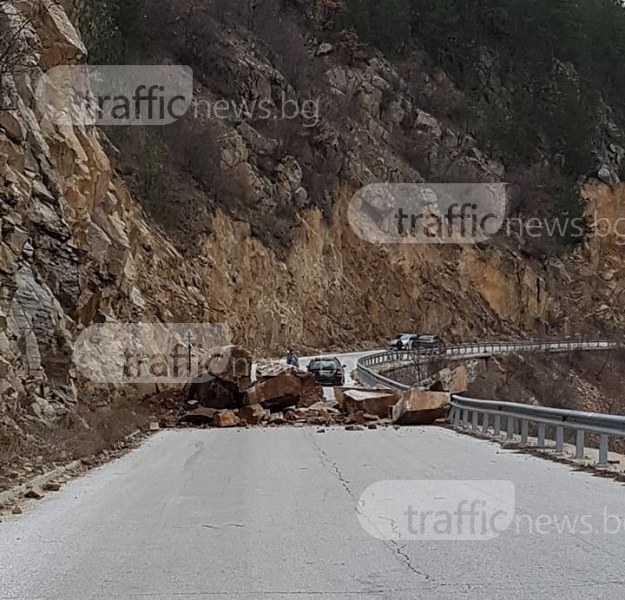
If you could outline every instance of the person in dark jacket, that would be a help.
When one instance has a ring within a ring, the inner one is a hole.
[[[287,360],[287,364],[296,368],[299,368],[299,360],[297,356],[292,349],[289,349],[286,360]]]

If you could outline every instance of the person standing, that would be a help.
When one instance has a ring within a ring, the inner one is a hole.
[[[289,349],[288,351],[286,361],[287,359],[287,364],[296,368],[299,368],[299,360],[297,356],[293,350]]]

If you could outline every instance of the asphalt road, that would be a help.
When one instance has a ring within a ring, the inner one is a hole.
[[[357,367],[357,361],[362,357],[379,352],[383,352],[383,350],[372,350],[365,352],[359,352],[336,355],[330,354],[314,356],[302,357],[300,359],[300,368],[305,370],[307,367],[310,360],[321,356],[328,357],[337,357],[345,367],[346,378],[345,383],[346,386],[356,386],[357,384],[353,377]],[[331,387],[324,387],[324,396],[327,401],[331,401],[334,400],[334,389]]]
[[[313,600],[352,598],[400,600],[429,599],[622,599],[625,595],[625,528],[611,535],[602,530],[603,512],[625,514],[625,487],[610,480],[597,478],[536,457],[503,451],[495,445],[436,428],[411,428],[356,432],[287,428],[270,430],[209,430],[161,432],[130,454],[66,485],[62,490],[28,506],[22,516],[7,516],[0,526],[0,598],[26,600],[226,599],[255,600],[259,598]],[[414,480],[503,479],[516,485],[516,512],[537,520],[540,515],[592,515],[594,533],[509,531],[489,541],[384,541],[371,536],[361,527],[356,508],[359,497],[370,484],[389,479]]]

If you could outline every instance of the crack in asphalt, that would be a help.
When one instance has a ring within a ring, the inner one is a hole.
[[[351,490],[350,483],[344,476],[337,462],[331,458],[328,454],[317,442],[311,433],[308,436],[319,455],[320,461],[326,471],[331,472],[338,480],[347,493],[354,502],[354,511],[367,519],[365,514],[359,508],[359,504],[365,505],[355,495]],[[401,545],[395,540],[380,540],[383,544],[393,555],[397,560],[413,573],[424,579],[427,583],[435,583],[435,580],[428,574],[419,570],[412,562],[411,558],[406,551],[406,545]],[[395,521],[391,520],[391,524],[393,531],[398,533]]]

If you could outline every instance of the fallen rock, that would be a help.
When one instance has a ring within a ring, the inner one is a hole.
[[[352,424],[364,425],[365,423],[364,413],[360,411],[356,412],[351,412],[347,418],[347,423]]]
[[[295,405],[299,402],[301,391],[301,383],[297,377],[289,373],[283,373],[277,376],[258,383],[248,390],[247,395],[246,404],[249,405],[259,404],[271,410],[282,410]]]
[[[155,421],[150,421],[149,426],[149,431],[155,432],[160,430],[160,425],[158,421],[154,420]]]
[[[239,425],[239,419],[234,412],[229,410],[225,410],[217,413],[214,418],[214,423],[215,427],[224,428],[228,428],[235,427]]]
[[[195,380],[188,386],[187,403],[197,401],[202,407],[220,410],[232,410],[242,407],[245,396],[236,383],[216,378],[204,377]]]
[[[440,392],[424,391],[416,388],[412,388],[404,393],[397,404],[392,408],[392,418],[394,423],[400,425],[426,425],[433,424],[436,420],[447,417],[450,400],[450,394],[446,392]]]
[[[170,415],[166,415],[161,418],[159,423],[162,428],[169,429],[176,428],[180,421],[175,415],[171,414]]]
[[[284,374],[291,374],[304,373],[304,371],[283,363],[275,361],[258,361],[256,368],[256,382],[261,383],[277,377]]]
[[[307,407],[305,408],[309,411],[318,411],[329,412],[329,408],[326,403],[321,401]]]
[[[44,491],[53,492],[58,492],[61,488],[61,484],[57,482],[49,482],[43,485],[43,489]]]
[[[345,392],[352,391],[361,391],[365,388],[359,387],[347,387],[342,386],[334,388],[335,401],[338,407],[342,410],[344,406],[344,396]]]
[[[314,380],[312,375],[285,365],[273,363],[260,365],[257,374],[258,382],[247,391],[246,405],[260,404],[265,408],[275,411],[281,411],[293,406],[303,407],[313,405],[323,399],[323,390]]]
[[[16,506],[11,510],[12,514],[17,515],[19,515],[23,513],[23,511],[20,506]]]
[[[183,423],[202,426],[203,425],[209,425],[213,423],[215,417],[219,411],[213,408],[199,407],[194,410],[182,416],[179,421]]]
[[[300,395],[300,399],[297,405],[299,407],[309,407],[323,401],[324,396],[322,386],[319,385],[311,374],[306,373],[302,375],[298,375],[302,387]]]
[[[363,426],[359,425],[347,425],[345,428],[346,431],[364,431],[365,429]]]
[[[286,420],[283,413],[281,412],[277,412],[270,415],[269,420],[269,424],[272,425],[282,425],[286,423]]]
[[[25,499],[26,498],[31,499],[36,499],[38,500],[43,498],[44,496],[43,492],[39,489],[37,488],[33,488],[29,490],[24,494]]]
[[[259,404],[253,404],[255,405],[246,406],[240,409],[238,414],[241,422],[248,425],[257,425],[269,419],[269,413]]]
[[[221,348],[210,356],[210,374],[222,382],[228,382],[232,384],[242,393],[252,385],[251,375],[253,359],[251,353],[240,346],[232,345]]]
[[[156,413],[156,409],[161,410],[168,410],[177,409],[184,400],[184,395],[182,390],[166,390],[150,397],[145,401]]]
[[[380,418],[384,418],[389,415],[389,411],[399,400],[399,396],[395,391],[389,390],[343,390],[343,405],[344,411],[348,414],[360,412],[366,414],[375,415]]]

